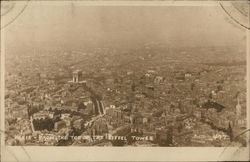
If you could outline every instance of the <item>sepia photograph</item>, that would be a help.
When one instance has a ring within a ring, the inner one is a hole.
[[[249,73],[249,5],[248,1],[232,2],[182,2],[170,3],[143,2],[143,3],[111,1],[99,3],[72,1],[2,1],[1,6],[1,146],[14,148],[34,146],[38,148],[69,148],[112,148],[121,150],[127,148],[155,149],[166,148],[216,148],[220,149],[232,147],[247,149],[249,154],[249,105],[248,101]],[[250,156],[244,154],[246,158]]]

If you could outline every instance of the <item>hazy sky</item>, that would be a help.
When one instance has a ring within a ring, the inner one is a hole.
[[[245,35],[245,31],[236,26],[229,23],[227,17],[220,7],[214,6],[205,6],[201,7],[193,6],[164,6],[158,7],[150,6],[146,7],[132,6],[122,6],[118,7],[106,6],[81,6],[68,2],[64,4],[56,5],[57,4],[49,5],[45,3],[34,3],[30,2],[28,6],[22,14],[10,25],[4,30],[6,33],[6,44],[22,45],[23,47],[34,44],[34,40],[36,44],[57,45],[64,45],[65,47],[80,48],[92,42],[103,44],[108,42],[130,46],[137,43],[152,42],[156,41],[173,45],[188,46],[218,46],[223,45],[234,46],[240,44],[237,42],[243,42]]]

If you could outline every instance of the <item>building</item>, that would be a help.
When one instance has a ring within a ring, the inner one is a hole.
[[[123,119],[123,115],[122,110],[121,110],[118,108],[116,108],[111,105],[110,107],[106,109],[106,114],[112,118],[113,119],[118,120],[122,120]]]
[[[77,119],[79,120],[75,120],[73,123],[73,127],[80,130],[83,128],[84,124],[84,123],[83,119]]]
[[[63,128],[66,128],[66,123],[63,121],[59,121],[55,123],[54,127],[56,131],[58,131]]]
[[[33,114],[33,119],[38,120],[48,118],[52,119],[54,117],[54,113],[53,112],[45,111],[41,111]]]
[[[77,70],[73,72],[73,82],[76,83],[80,82],[82,79],[82,71],[78,70]]]
[[[156,76],[154,80],[154,83],[159,84],[163,83],[165,78],[161,76]]]
[[[177,73],[179,74],[176,74],[175,78],[177,79],[175,80],[181,81],[185,81],[185,75],[181,73]]]
[[[61,115],[61,119],[64,120],[65,118],[69,118],[70,116],[70,114],[68,113],[64,113],[62,114]]]
[[[186,72],[184,76],[186,77],[184,78],[189,78],[193,75],[192,74],[188,72],[187,73]]]

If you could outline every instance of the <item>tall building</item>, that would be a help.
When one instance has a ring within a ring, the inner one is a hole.
[[[240,101],[239,97],[237,97],[237,101],[236,110],[236,115],[237,119],[239,119],[241,115],[241,108]]]
[[[73,82],[76,83],[80,82],[82,79],[82,72],[79,70],[77,70],[73,72]]]

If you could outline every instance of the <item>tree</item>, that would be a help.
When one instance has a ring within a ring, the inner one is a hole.
[[[230,123],[229,121],[228,130],[227,128],[227,133],[229,136],[231,143],[233,140],[233,131]]]

